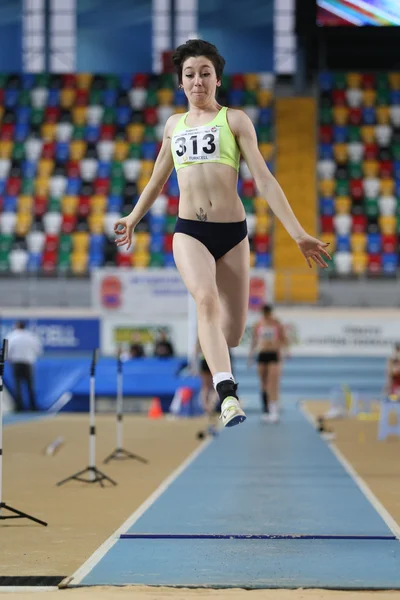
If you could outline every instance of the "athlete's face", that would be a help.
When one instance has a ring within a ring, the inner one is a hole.
[[[200,107],[206,105],[215,98],[216,88],[220,86],[221,82],[217,78],[213,63],[205,57],[202,56],[198,57],[190,57],[183,63],[182,74],[182,83],[186,96],[191,104]]]

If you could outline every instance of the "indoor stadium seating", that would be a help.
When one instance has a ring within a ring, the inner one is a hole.
[[[186,112],[186,99],[182,90],[178,89],[174,75],[96,75],[80,73],[63,75],[0,75],[0,274],[69,275],[84,276],[97,266],[146,267],[175,267],[172,252],[172,235],[177,214],[179,192],[175,170],[152,208],[137,227],[132,251],[115,247],[113,225],[118,217],[129,213],[149,180],[162,138],[164,124],[172,113]],[[244,109],[255,124],[261,153],[270,167],[273,159],[273,76],[266,73],[225,76],[219,94],[220,104]],[[252,266],[268,267],[271,263],[270,240],[271,219],[265,201],[258,197],[251,175],[246,165],[241,163],[238,189],[248,215]]]
[[[322,239],[330,242],[334,257],[330,269],[338,276],[366,275],[371,276],[395,276],[398,270],[399,256],[398,236],[400,229],[400,73],[337,73],[323,72],[319,78],[319,140],[318,181],[320,225]]]

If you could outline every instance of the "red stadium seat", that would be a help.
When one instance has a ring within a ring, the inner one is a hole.
[[[333,104],[337,106],[344,106],[347,104],[346,99],[346,91],[337,89],[333,90],[332,94]]]
[[[44,251],[49,253],[53,253],[56,252],[59,243],[59,239],[57,235],[50,234],[46,234],[44,246]]]
[[[76,226],[76,222],[77,220],[76,215],[63,215],[62,223],[61,228],[62,232],[68,234],[73,232]]]
[[[173,234],[170,234],[166,233],[164,239],[164,252],[166,253],[170,253],[172,252],[173,240]]]
[[[349,183],[350,193],[351,197],[355,200],[359,200],[363,197],[364,193],[363,188],[363,180],[361,179],[351,179]]]
[[[96,178],[93,185],[94,194],[97,195],[107,195],[109,191],[110,185],[110,180],[107,178]]]
[[[367,225],[367,219],[365,215],[355,215],[353,216],[352,227],[352,232],[355,233],[363,233],[366,231]]]
[[[334,143],[333,142],[333,127],[330,125],[322,125],[319,130],[319,134],[320,142],[330,144]]]
[[[379,274],[382,270],[382,258],[380,254],[369,254],[368,257],[368,269],[369,273],[374,274]]]
[[[397,250],[397,235],[393,234],[387,234],[382,236],[382,248],[384,253],[395,253]]]
[[[329,216],[323,215],[325,216],[321,216],[321,228],[323,233],[330,233],[334,232],[334,225],[333,216]]]
[[[349,123],[352,125],[361,125],[362,123],[362,109],[358,107],[354,107],[356,108],[350,108],[349,115]]]
[[[78,216],[82,217],[86,217],[89,215],[90,209],[90,197],[88,196],[80,196],[79,201],[77,212]]]

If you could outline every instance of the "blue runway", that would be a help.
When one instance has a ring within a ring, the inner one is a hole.
[[[346,589],[400,589],[400,545],[394,534],[314,429],[297,408],[287,407],[280,425],[262,424],[257,416],[251,416],[242,426],[222,431],[187,468],[120,538],[84,578],[75,585],[124,585],[133,584],[152,585],[263,588],[291,588],[308,587]]]

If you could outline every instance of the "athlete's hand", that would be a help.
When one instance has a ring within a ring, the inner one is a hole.
[[[310,268],[312,267],[312,260],[319,266],[323,268],[327,268],[328,266],[324,259],[324,257],[331,260],[331,256],[329,254],[326,249],[329,243],[325,243],[318,239],[311,236],[305,233],[301,238],[297,239],[296,241]]]
[[[131,248],[132,241],[132,237],[134,228],[134,224],[130,216],[119,218],[114,225],[114,231],[117,236],[123,236],[116,239],[116,246],[122,246],[127,244],[127,249]]]

